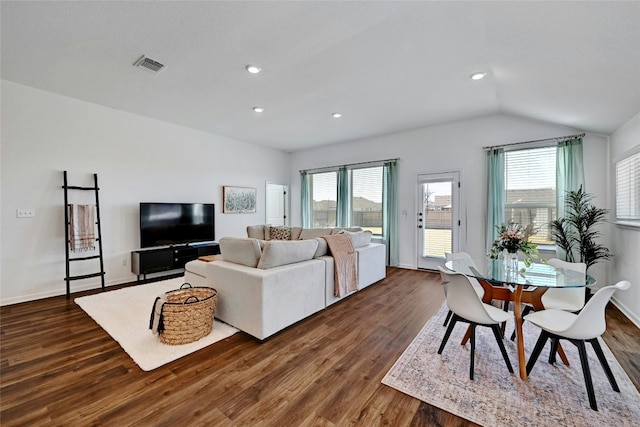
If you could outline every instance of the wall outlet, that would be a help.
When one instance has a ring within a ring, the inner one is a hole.
[[[19,218],[34,218],[35,216],[35,209],[29,208],[25,209],[17,209],[16,212],[16,217]]]
[[[125,258],[124,257],[121,261],[121,265],[123,266],[127,266],[127,259]]]

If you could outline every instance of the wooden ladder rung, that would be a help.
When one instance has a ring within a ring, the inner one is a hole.
[[[81,261],[100,258],[100,255],[95,255],[93,256],[81,257],[71,258],[69,259],[70,263],[72,261]]]
[[[97,187],[92,187],[74,186],[64,186],[62,187],[66,189],[79,190],[99,190],[99,188]]]
[[[95,277],[103,276],[106,273],[102,272],[98,272],[98,273],[87,274],[85,275],[71,276],[66,279],[68,280],[78,280]]]

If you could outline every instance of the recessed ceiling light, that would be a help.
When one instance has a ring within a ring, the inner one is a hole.
[[[247,65],[245,68],[249,73],[256,74],[261,72],[261,68],[255,65]]]
[[[335,112],[330,115],[334,118],[341,118],[342,116],[342,114],[338,112]]]
[[[264,112],[264,108],[256,106],[257,107],[253,107],[253,111],[257,113],[261,113]]]
[[[478,80],[483,79],[486,75],[488,73],[484,72],[477,72],[475,73],[474,73],[469,77],[473,80]]]

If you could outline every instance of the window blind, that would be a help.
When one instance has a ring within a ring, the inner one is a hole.
[[[537,244],[553,244],[550,222],[556,219],[556,157],[557,151],[555,146],[546,147],[509,151],[505,152],[505,222],[521,223],[524,227],[532,222],[539,232],[531,239]]]
[[[620,220],[631,221],[640,221],[640,152],[619,161],[616,165],[616,218]]]
[[[315,173],[310,176],[310,180],[312,200],[312,210],[311,221],[313,227],[335,227],[337,215],[337,172],[325,172],[323,173]]]
[[[382,202],[383,196],[383,166],[362,168],[351,170],[351,188],[352,192],[351,197],[351,226],[359,226],[369,230],[374,234],[378,235],[382,234],[383,210]]]

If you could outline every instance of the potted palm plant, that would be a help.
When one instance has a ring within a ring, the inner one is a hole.
[[[608,259],[612,256],[608,248],[595,241],[601,234],[597,229],[598,224],[604,223],[609,210],[595,207],[591,202],[594,197],[581,188],[576,191],[568,191],[566,197],[566,210],[565,217],[561,217],[551,223],[553,235],[556,243],[565,253],[565,260],[571,262],[584,262],[588,268],[599,261]]]

